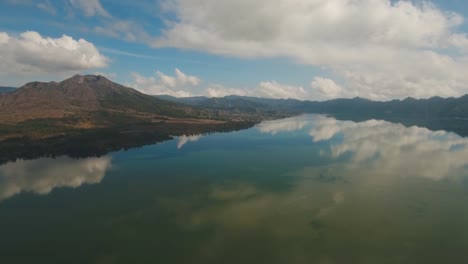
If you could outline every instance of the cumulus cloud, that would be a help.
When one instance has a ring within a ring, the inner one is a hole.
[[[4,44],[8,43],[8,42],[10,38],[8,34],[4,32],[0,32],[0,44]]]
[[[133,81],[127,85],[139,90],[144,93],[156,95],[169,95],[179,97],[201,96],[216,97],[222,97],[230,95],[249,96],[271,98],[291,98],[304,100],[317,98],[312,88],[305,89],[301,86],[295,86],[279,83],[275,81],[264,81],[255,86],[246,88],[236,88],[228,87],[218,84],[209,83],[204,86],[201,85],[202,81],[199,77],[187,74],[176,68],[173,76],[167,75],[157,70],[155,76],[146,77],[137,73],[132,73]]]
[[[319,93],[321,97],[328,98],[333,98],[342,95],[343,91],[343,89],[337,84],[332,80],[330,79],[319,77],[315,77],[313,81],[310,84],[311,87]]]
[[[16,36],[11,36],[4,32],[0,32],[0,55],[2,62],[0,65],[0,74],[54,73],[60,73],[77,71],[95,68],[99,68],[107,66],[108,58],[101,54],[93,44],[83,39],[76,40],[69,36],[65,35],[59,38],[42,37],[39,33],[32,31],[28,31]]]
[[[261,96],[271,98],[287,98],[306,99],[308,96],[308,92],[304,88],[300,86],[296,86],[284,85],[279,83],[275,81],[270,82],[261,82],[258,87],[258,94]]]
[[[164,84],[168,85],[171,87],[175,87],[178,85],[188,85],[195,86],[199,85],[201,81],[198,77],[194,76],[191,76],[187,75],[178,69],[176,67],[175,72],[175,77],[171,77],[164,74],[158,71],[157,74],[160,77]]]
[[[159,95],[164,94],[179,97],[199,96],[216,97],[222,97],[230,95],[247,96],[270,98],[288,98],[304,100],[312,99],[325,98],[314,91],[314,87],[306,87],[283,84],[276,81],[264,81],[251,87],[238,88],[228,87],[220,84],[210,83],[202,86],[202,81],[199,77],[187,74],[176,68],[173,76],[167,75],[157,70],[155,76],[146,77],[137,73],[132,73],[133,82],[127,85],[148,94]],[[324,79],[327,84],[334,84],[333,81]],[[335,83],[335,90],[338,87]]]
[[[162,37],[154,45],[163,45],[167,44],[192,48],[202,48],[201,44],[211,44],[203,49],[229,55],[249,56],[274,55],[289,55],[301,61],[313,63],[330,62],[326,57],[333,54],[329,52],[339,48],[345,48],[340,55],[350,50],[349,44],[360,49],[369,45],[403,47],[441,47],[448,44],[446,37],[453,35],[452,30],[463,22],[463,18],[457,14],[444,12],[427,2],[418,5],[408,1],[386,1],[365,0],[353,1],[331,0],[299,0],[292,3],[287,0],[277,0],[273,3],[267,0],[253,1],[235,1],[203,0],[195,2],[188,0],[174,0],[172,5],[167,5],[170,11],[177,16],[178,21],[171,24]],[[345,57],[333,56],[332,60],[343,61],[361,61],[360,57],[364,55],[353,52]],[[309,52],[319,47],[328,53]],[[286,49],[293,46],[300,49]],[[263,44],[267,44],[264,49]]]
[[[102,180],[106,172],[111,166],[111,158],[107,157],[96,158],[92,158],[77,160],[65,157],[55,159],[45,158],[29,161],[21,160],[0,166],[0,200],[6,199],[22,192],[30,192],[38,194],[49,194],[53,189],[63,187],[76,188],[84,184],[97,184]]]
[[[280,83],[276,81],[263,81],[256,85],[246,88],[237,88],[225,87],[219,84],[212,85],[205,90],[203,94],[210,97],[221,97],[229,95],[248,96],[270,98],[289,98],[305,100],[306,99],[311,99],[313,98],[311,90],[307,90],[300,86],[296,86],[284,84]]]
[[[326,67],[343,82],[339,85],[333,85],[331,80],[327,81],[320,79],[314,80],[313,86],[325,96],[361,96],[376,99],[386,99],[410,96],[427,97],[435,95],[456,96],[465,92],[465,85],[468,81],[468,60],[462,52],[468,45],[466,34],[458,32],[458,28],[463,22],[463,17],[456,13],[444,11],[429,2],[360,0],[354,1],[330,0],[299,0],[292,2],[288,0],[230,1],[208,0],[193,1],[189,0],[170,0],[164,2],[164,8],[173,19],[168,19],[167,27],[159,38],[151,42],[154,47],[175,47],[205,51],[211,53],[244,58],[273,57],[288,57],[302,63]]]
[[[70,0],[70,2],[73,7],[81,9],[83,13],[87,16],[94,16],[99,15],[105,17],[111,17],[109,13],[103,8],[99,0]]]
[[[217,84],[218,85],[212,85],[206,89],[206,91],[205,95],[209,97],[222,97],[230,95],[244,96],[248,95],[249,91],[245,89],[229,88],[225,87],[221,85]]]
[[[137,89],[144,93],[156,95],[169,95],[179,97],[188,97],[193,95],[192,88],[197,86],[201,83],[201,79],[195,76],[187,75],[180,70],[176,68],[174,76],[167,75],[159,71],[156,72],[156,77],[146,77],[141,75],[137,73],[132,73],[133,78],[133,82],[127,85],[133,88]]]

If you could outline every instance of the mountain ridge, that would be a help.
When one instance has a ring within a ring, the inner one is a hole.
[[[0,141],[14,140],[21,146],[24,137],[35,141],[47,138],[55,138],[60,141],[64,136],[68,139],[85,134],[91,135],[96,133],[102,135],[104,131],[112,131],[113,137],[131,141],[149,136],[155,140],[163,140],[175,135],[188,135],[202,132],[227,131],[251,126],[259,122],[260,117],[242,114],[234,115],[221,111],[208,110],[156,98],[142,93],[134,89],[119,84],[99,75],[77,75],[59,82],[30,82],[12,92],[0,95]]]
[[[382,101],[372,101],[361,97],[336,99],[325,101],[303,101],[295,99],[278,99],[251,97],[233,95],[215,98],[204,97],[180,98],[169,96],[151,96],[114,82],[100,75],[76,75],[60,82],[31,82],[11,92],[0,95],[0,140],[13,136],[27,136],[34,134],[41,136],[51,136],[75,132],[79,130],[130,126],[134,124],[146,125],[161,124],[151,129],[164,130],[167,135],[176,130],[190,132],[190,127],[237,122],[246,122],[251,124],[264,120],[309,113],[333,115],[337,117],[343,116],[352,118],[395,119],[401,118],[428,119],[468,118],[468,94],[458,98],[447,98],[435,97],[424,99],[407,98],[402,100]]]
[[[418,99],[410,97],[403,99],[396,99],[389,101],[374,101],[364,98],[359,97],[349,98],[340,98],[324,101],[303,101],[295,99],[278,99],[237,96],[228,96],[216,98],[201,97],[191,98],[178,98],[167,96],[162,96],[162,98],[176,102],[198,107],[208,107],[216,109],[226,108],[228,106],[239,111],[248,110],[244,107],[246,103],[258,103],[257,106],[263,108],[255,110],[269,111],[276,110],[287,111],[293,113],[311,113],[334,114],[361,114],[369,116],[380,117],[388,116],[397,117],[428,118],[468,118],[468,94],[457,98],[451,97],[444,98],[437,96],[425,99]],[[211,104],[213,100],[220,102],[225,101],[221,108]],[[243,104],[236,104],[236,100],[242,100]]]
[[[56,118],[63,118],[75,115],[84,115],[96,112],[129,113],[136,114],[140,113],[174,117],[191,117],[192,108],[155,98],[132,89],[113,82],[102,76],[96,75],[76,75],[60,82],[30,82],[10,93],[0,95],[0,121],[11,123],[16,123],[33,119]]]

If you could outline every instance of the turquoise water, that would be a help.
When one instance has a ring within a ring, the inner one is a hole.
[[[325,263],[468,263],[468,140],[452,133],[371,120],[358,123],[314,115],[306,115],[282,120],[265,122],[251,129],[230,133],[181,137],[172,141],[99,157],[76,159],[65,157],[21,161],[0,165],[0,263]]]

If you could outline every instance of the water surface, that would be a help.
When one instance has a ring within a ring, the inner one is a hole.
[[[281,120],[265,122],[252,129],[232,133],[184,136],[172,141],[99,157],[76,159],[65,157],[18,161],[0,166],[0,259],[6,263],[468,263],[468,140],[453,133],[372,120],[362,122],[340,121],[325,116],[307,115]]]

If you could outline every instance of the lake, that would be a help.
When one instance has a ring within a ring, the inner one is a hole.
[[[370,264],[401,263],[468,263],[468,140],[450,132],[429,130],[425,128],[374,120],[360,122],[342,121],[319,115],[305,115],[286,119],[264,122],[250,129],[229,133],[183,136],[171,141],[96,157],[73,159],[65,156],[12,162],[0,166],[0,263],[275,263],[315,263],[319,264],[348,263]]]

